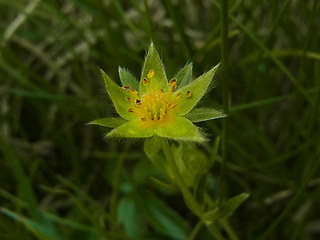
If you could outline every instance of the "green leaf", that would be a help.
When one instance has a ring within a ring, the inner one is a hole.
[[[110,128],[115,128],[122,125],[127,122],[127,121],[121,118],[103,118],[99,119],[96,119],[88,123],[88,124],[93,125],[97,125]]]
[[[187,118],[191,121],[194,122],[200,122],[205,121],[222,118],[226,117],[227,115],[222,112],[215,109],[201,108],[197,108],[199,109],[194,109],[186,115],[184,116]]]
[[[230,199],[226,202],[221,205],[220,207],[210,211],[204,214],[203,219],[204,220],[206,224],[212,224],[213,222],[222,218],[228,217],[232,215],[235,210],[239,207],[242,202],[246,200],[249,196],[250,195],[246,193],[242,193]]]
[[[146,216],[149,221],[151,226],[159,232],[166,234],[169,238],[164,237],[164,239],[172,239],[183,240],[187,238],[187,233],[189,230],[185,223],[184,219],[177,213],[169,207],[169,205],[164,203],[157,198],[145,192],[141,198],[140,196],[140,201],[141,207],[144,211]]]
[[[169,192],[175,192],[179,189],[177,187],[168,183],[166,183],[156,178],[152,177],[150,179],[160,188],[161,188]]]
[[[187,85],[189,83],[192,73],[193,64],[192,63],[188,63],[190,64],[186,64],[176,75],[175,78],[177,79],[177,83],[178,89],[183,87]]]
[[[215,73],[219,67],[219,64],[213,68],[209,71],[205,73],[190,83],[186,86],[176,91],[174,95],[180,94],[181,92],[182,96],[176,110],[176,114],[184,115],[190,112],[199,101],[205,93],[207,90],[212,80]],[[187,94],[189,91],[192,97],[188,97]]]
[[[116,110],[121,117],[127,120],[131,120],[132,119],[137,117],[129,111],[128,113],[128,109],[131,107],[131,103],[126,100],[127,97],[131,97],[131,92],[124,89],[119,86],[114,82],[105,74],[103,70],[101,70],[101,73],[103,77],[107,91],[116,109]]]
[[[153,129],[151,128],[144,128],[139,124],[138,120],[132,120],[114,129],[108,134],[107,133],[107,137],[114,137],[133,138],[143,138],[152,137],[155,133]]]
[[[121,82],[123,86],[129,86],[133,89],[138,91],[139,89],[139,83],[137,79],[127,70],[123,68],[119,67],[118,69],[119,73],[119,75]]]
[[[163,64],[160,58],[158,53],[155,48],[153,43],[150,44],[149,50],[145,59],[144,65],[142,71],[140,83],[140,87],[139,94],[143,93],[141,92],[146,92],[146,88],[143,84],[143,79],[146,78],[147,80],[147,76],[150,70],[154,70],[154,74],[153,79],[154,87],[156,90],[165,89],[168,84],[168,81],[165,72]]]
[[[222,218],[227,217],[233,214],[234,211],[239,207],[242,202],[246,200],[249,196],[250,195],[246,193],[242,193],[230,199],[221,206],[219,210],[219,218]]]
[[[186,118],[177,116],[173,121],[173,122],[165,126],[159,127],[155,129],[155,133],[160,136],[163,137],[178,140],[192,141],[201,142],[205,141],[205,139],[196,126],[192,124],[192,122],[187,119]]]
[[[128,237],[135,238],[141,237],[143,231],[144,225],[141,220],[140,217],[140,213],[137,206],[135,202],[132,198],[126,197],[125,197],[120,200],[117,211],[117,222],[122,225]]]
[[[41,240],[57,240],[61,239],[61,238],[53,228],[49,225],[43,225],[28,218],[23,216],[21,216],[10,210],[9,209],[1,208],[0,211],[3,214],[18,222],[22,223],[26,228],[29,231],[38,239]]]
[[[144,143],[144,150],[146,154],[149,158],[153,157],[154,155],[158,153],[161,148],[161,144],[160,143],[159,138],[158,136],[154,136],[150,138],[147,138]]]

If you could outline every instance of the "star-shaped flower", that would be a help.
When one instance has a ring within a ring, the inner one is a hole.
[[[119,74],[123,87],[119,86],[113,81],[101,70],[107,91],[117,111],[121,118],[108,118],[98,119],[91,122],[93,124],[114,128],[106,137],[139,138],[148,138],[157,135],[161,137],[177,140],[181,140],[201,142],[205,140],[204,136],[192,122],[199,122],[218,118],[225,117],[223,113],[214,109],[201,108],[199,109],[193,109],[206,92],[219,65],[218,65],[189,83],[192,70],[192,64],[187,64],[175,77],[168,81],[166,75],[162,62],[155,48],[153,42],[151,44],[143,66],[140,83],[129,72],[119,67]]]

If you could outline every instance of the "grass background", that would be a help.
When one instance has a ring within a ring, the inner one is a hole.
[[[118,83],[117,66],[126,67],[139,77],[146,50],[152,38],[164,60],[168,77],[172,77],[186,62],[194,62],[194,77],[199,75],[221,61],[221,2],[217,0],[146,0],[142,1],[92,0],[16,0],[0,0],[0,234],[2,240],[60,239],[211,239],[209,233],[183,205],[181,195],[159,189],[149,177],[162,175],[150,162],[142,151],[142,141],[131,144],[124,141],[102,139],[107,129],[85,125],[91,120],[116,114],[105,91],[98,69],[102,68]],[[228,64],[227,78],[220,77],[216,88],[209,92],[199,105],[223,108],[223,95],[229,102],[229,112],[226,142],[226,160],[221,168],[221,156],[210,172],[208,187],[213,196],[218,197],[222,185],[227,198],[245,191],[251,196],[229,220],[239,239],[320,239],[319,175],[320,139],[319,123],[320,77],[319,21],[320,7],[317,0],[303,1],[284,0],[286,1],[229,0],[228,16],[229,52],[223,57]],[[223,119],[199,124],[211,137],[222,136]],[[213,140],[198,147],[210,158]]]

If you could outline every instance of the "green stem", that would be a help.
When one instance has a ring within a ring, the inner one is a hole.
[[[226,240],[216,227],[212,224],[206,224],[203,218],[204,213],[201,207],[195,199],[189,189],[185,183],[173,156],[173,154],[170,146],[166,139],[161,139],[161,143],[162,149],[167,160],[169,166],[172,171],[172,173],[180,189],[181,190],[186,204],[193,213],[199,217],[202,222],[203,222],[214,237],[218,240]]]

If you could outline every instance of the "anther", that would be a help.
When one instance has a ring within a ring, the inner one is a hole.
[[[153,78],[154,74],[154,70],[150,70],[148,74],[147,75],[148,78],[151,79]]]
[[[189,90],[187,93],[187,97],[189,98],[193,95],[192,94]]]
[[[148,85],[148,82],[146,78],[144,78],[143,81],[143,85],[146,86]]]
[[[131,90],[131,92],[135,95],[138,93],[137,90]]]
[[[146,118],[141,118],[142,121],[146,121]]]
[[[131,107],[129,110],[128,108],[128,112],[133,112],[133,109]]]
[[[129,86],[123,86],[122,88],[126,90],[131,90],[131,87]]]
[[[178,93],[176,96],[176,99],[180,99],[182,95],[182,93]]]
[[[127,97],[126,96],[126,100],[129,102],[132,102],[131,98]]]
[[[171,87],[173,92],[174,91],[177,89],[177,85],[174,85]]]
[[[164,93],[164,90],[162,89],[159,90],[161,91],[159,92]]]
[[[170,80],[169,85],[172,87],[176,85],[177,79],[174,78]]]
[[[176,104],[171,104],[168,106],[172,109],[176,107],[178,105]]]
[[[137,105],[141,105],[141,100],[137,99],[136,98],[136,103]]]

